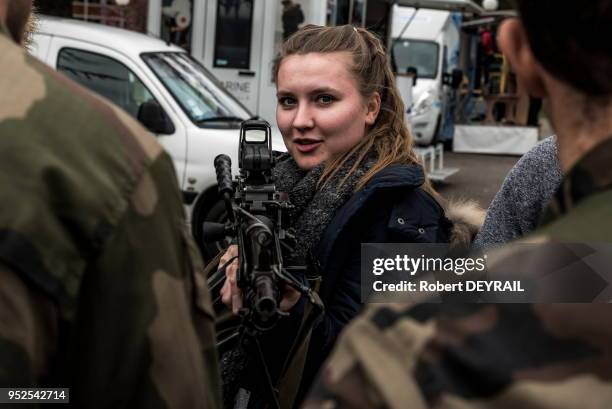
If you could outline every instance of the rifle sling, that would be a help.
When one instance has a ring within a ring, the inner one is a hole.
[[[210,261],[206,265],[203,271],[203,276],[206,280],[218,267],[221,259],[225,252],[225,250],[221,251]]]
[[[283,367],[283,374],[279,381],[279,401],[283,409],[288,409],[293,407],[301,382],[313,327],[321,316],[324,310],[323,304],[318,294],[321,280],[317,280],[312,291],[313,300],[309,300],[304,308],[304,315],[296,337]]]

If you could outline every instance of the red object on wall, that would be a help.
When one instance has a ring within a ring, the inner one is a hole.
[[[486,29],[481,34],[481,43],[483,51],[485,55],[489,55],[494,53],[494,49],[493,38],[492,32],[490,30]]]

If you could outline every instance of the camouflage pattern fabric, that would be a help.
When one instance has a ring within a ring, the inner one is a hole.
[[[492,408],[559,409],[612,408],[612,307],[608,304],[398,304],[388,305],[372,304],[341,336],[336,348],[325,365],[304,407],[332,409],[415,408],[488,409]],[[612,138],[590,152],[569,172],[547,211],[541,227],[525,243],[612,243]],[[501,264],[511,259],[516,266],[517,260],[511,252],[502,249],[492,258]],[[546,264],[557,260],[539,260],[533,256],[525,259],[525,271],[529,270],[529,263]]]
[[[514,304],[482,305],[423,304],[414,307],[397,305],[374,307],[352,324],[342,336],[334,353],[325,366],[320,379],[306,404],[306,408],[458,408],[551,408],[609,408],[612,401],[612,315],[608,304],[568,304],[526,305]]]
[[[22,387],[33,386],[70,387],[71,406],[82,408],[215,408],[221,406],[211,300],[204,280],[202,263],[187,228],[172,162],[156,140],[126,113],[34,60],[8,38],[5,28],[0,28],[0,253],[0,387]]]

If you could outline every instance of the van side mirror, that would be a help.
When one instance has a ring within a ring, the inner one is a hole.
[[[411,66],[406,69],[406,74],[411,75],[413,78],[413,86],[416,86],[418,77],[418,71],[416,67]]]
[[[140,123],[151,132],[155,134],[173,134],[175,130],[172,122],[158,102],[154,100],[150,100],[141,104],[139,108],[137,118]]]
[[[453,69],[453,70],[449,75],[448,73],[443,75],[443,84],[449,86],[454,89],[458,89],[463,81],[463,71],[460,69]]]

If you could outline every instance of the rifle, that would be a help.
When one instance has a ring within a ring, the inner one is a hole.
[[[238,337],[242,344],[254,347],[265,377],[270,403],[275,407],[280,408],[277,391],[263,355],[260,342],[260,336],[274,327],[280,319],[289,315],[279,309],[284,286],[289,285],[302,294],[315,308],[315,315],[322,314],[322,304],[314,291],[295,276],[304,277],[306,267],[301,260],[291,265],[285,263],[286,256],[290,256],[293,249],[294,236],[291,228],[290,211],[293,207],[286,193],[277,191],[272,174],[275,161],[271,143],[271,130],[268,122],[256,120],[243,121],[240,129],[239,162],[240,174],[233,183],[231,172],[231,159],[226,155],[218,155],[214,161],[217,177],[219,192],[225,204],[228,220],[226,224],[204,222],[205,240],[212,241],[231,236],[238,245],[239,261],[237,284],[242,289],[244,298],[243,307],[239,312],[240,322],[238,329],[218,340],[218,347],[222,348],[224,344]],[[209,286],[213,289],[223,283],[225,276],[225,267],[234,260],[229,260],[209,278]],[[300,332],[310,330],[302,325]]]

